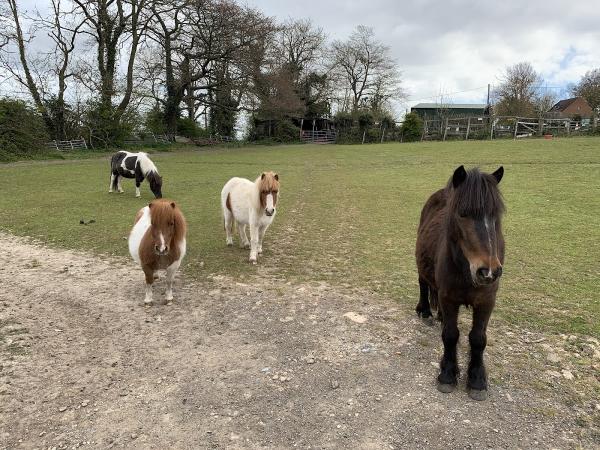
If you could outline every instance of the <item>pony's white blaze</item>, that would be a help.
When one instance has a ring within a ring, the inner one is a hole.
[[[128,241],[129,247],[129,251],[132,257],[136,263],[141,264],[139,253],[139,248],[142,240],[145,234],[151,225],[150,208],[147,206],[142,209],[143,213],[141,217],[131,230],[130,235]]]
[[[268,194],[266,198],[266,210],[270,212],[273,211],[274,213],[274,207],[273,196],[272,194]]]
[[[164,237],[162,233],[159,234],[161,244],[159,250],[160,252],[164,252],[166,249],[166,247]]]

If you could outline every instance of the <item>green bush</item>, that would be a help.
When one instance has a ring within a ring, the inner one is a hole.
[[[177,134],[192,139],[202,137],[207,137],[210,133],[206,130],[202,128],[192,119],[186,117],[182,117],[177,120]]]
[[[87,107],[83,118],[84,128],[87,132],[89,141],[92,147],[99,147],[101,148],[122,146],[124,141],[134,133],[132,132],[140,126],[140,119],[135,111],[131,110],[126,112],[119,117],[116,112],[114,107],[107,107],[95,102],[90,102]]]
[[[420,140],[422,136],[423,130],[423,121],[417,113],[408,113],[405,117],[404,121],[402,125],[401,130],[404,142],[411,142]]]
[[[274,128],[275,134],[274,138],[279,142],[286,143],[294,142],[299,140],[300,128],[294,125],[291,121],[287,120],[281,120],[277,122]]]
[[[369,111],[360,111],[357,116],[358,123],[360,128],[363,129],[371,127],[374,123],[374,118],[373,114]]]
[[[45,124],[40,114],[21,100],[6,99],[0,99],[0,161],[7,161],[31,157],[36,154],[42,152],[46,143],[50,140],[46,128]]]

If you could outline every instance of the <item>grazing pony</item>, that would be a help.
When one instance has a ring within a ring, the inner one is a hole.
[[[146,153],[142,152],[136,153],[132,153],[125,151],[118,151],[111,157],[111,176],[109,190],[109,194],[116,190],[122,194],[121,177],[130,178],[135,178],[136,182],[136,197],[140,197],[140,184],[147,177],[151,190],[157,199],[162,197],[162,178],[159,174],[158,170]]]
[[[240,237],[240,247],[245,248],[250,248],[250,254],[249,261],[256,265],[257,255],[262,253],[262,246],[265,233],[275,216],[279,190],[280,186],[278,174],[271,172],[264,172],[253,183],[249,180],[235,177],[229,180],[222,189],[221,199],[226,235],[226,242],[228,246],[233,245],[233,225],[235,221]],[[245,232],[248,225],[250,230],[250,242]]]
[[[438,390],[445,393],[451,392],[457,384],[458,369],[456,348],[459,337],[457,324],[459,307],[463,305],[473,308],[473,323],[469,338],[471,352],[468,370],[467,385],[470,397],[475,400],[485,400],[487,396],[487,376],[483,361],[483,352],[486,346],[486,329],[494,306],[504,259],[505,246],[501,228],[501,218],[505,208],[498,187],[504,172],[502,166],[492,174],[483,173],[476,169],[466,171],[464,166],[459,166],[445,188],[434,193],[428,200],[422,210],[416,245],[416,259],[419,277],[420,299],[416,307],[417,314],[424,317],[431,317],[431,306],[437,309],[443,323],[442,336],[444,351],[440,366],[441,372],[438,377]]]
[[[184,217],[177,205],[169,200],[160,199],[152,202],[137,213],[134,225],[128,240],[130,254],[137,263],[141,265],[145,275],[146,285],[145,304],[150,305],[152,301],[152,286],[158,270],[166,269],[167,286],[166,297],[167,302],[171,302],[173,298],[172,288],[175,274],[186,252],[186,222]]]

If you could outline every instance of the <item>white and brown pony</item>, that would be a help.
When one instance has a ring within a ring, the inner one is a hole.
[[[227,182],[222,190],[221,199],[226,235],[226,242],[228,246],[233,245],[233,223],[237,226],[240,238],[240,246],[244,248],[250,248],[250,262],[256,264],[258,254],[262,254],[262,246],[265,233],[275,217],[279,190],[280,189],[279,176],[272,172],[264,172],[253,182],[247,179],[234,177]],[[246,232],[246,227],[249,227],[250,237],[249,242]]]
[[[137,213],[128,241],[130,254],[137,263],[141,265],[145,275],[146,285],[145,304],[150,305],[152,301],[152,285],[157,275],[157,270],[166,270],[167,287],[166,296],[167,302],[171,302],[173,298],[172,288],[175,274],[186,252],[186,220],[178,207],[173,201],[161,199],[152,202]]]

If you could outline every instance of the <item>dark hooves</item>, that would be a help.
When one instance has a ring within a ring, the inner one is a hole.
[[[487,390],[481,390],[469,389],[469,390],[468,394],[471,399],[478,401],[483,401],[487,399],[488,395]]]
[[[456,387],[457,386],[453,384],[439,383],[438,382],[437,388],[439,392],[446,393],[450,393],[454,391]]]

